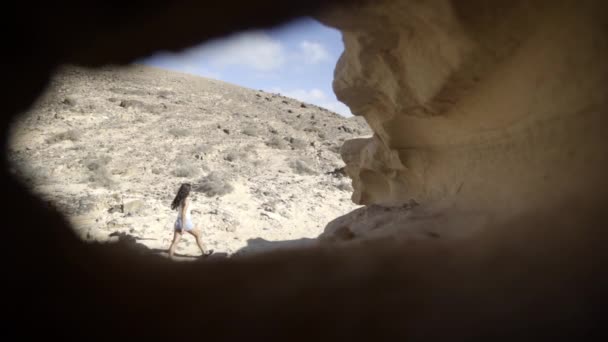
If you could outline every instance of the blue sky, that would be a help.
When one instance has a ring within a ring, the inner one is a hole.
[[[346,116],[352,115],[347,107],[336,99],[332,89],[333,72],[337,61],[344,48],[340,31],[321,25],[318,21],[308,18],[303,18],[283,26],[268,30],[248,31],[205,43],[178,53],[159,53],[137,62],[158,67],[212,78],[254,89],[261,89],[268,92],[279,93],[306,102],[315,104]]]

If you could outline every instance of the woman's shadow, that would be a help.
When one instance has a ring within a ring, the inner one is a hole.
[[[234,255],[248,255],[272,251],[288,249],[296,249],[309,247],[314,246],[318,244],[318,239],[305,238],[290,240],[272,241],[266,240],[262,238],[247,239],[247,246],[244,247],[235,252]]]
[[[261,238],[247,239],[247,245],[235,252],[232,256],[237,256],[248,255],[286,249],[294,249],[310,247],[318,244],[318,239],[304,238],[292,240],[275,241],[271,241]],[[166,249],[156,248],[150,248],[138,241],[151,240],[157,240],[155,239],[138,237],[125,232],[113,232],[108,236],[117,238],[119,243],[146,254],[151,254],[163,257],[168,257],[168,246]],[[202,255],[193,255],[178,253],[173,254],[178,260],[204,260],[222,258],[231,258],[230,254],[217,252],[206,257]]]
[[[138,251],[145,254],[151,254],[164,257],[168,257],[168,246],[166,249],[156,248],[150,248],[138,241],[153,240],[157,239],[138,237],[125,232],[113,232],[108,236],[117,238],[117,243],[122,244],[130,248]],[[177,253],[173,255],[179,259],[186,260],[209,259],[225,258],[229,257],[227,253],[214,253],[211,255],[206,257],[202,255],[192,255]]]

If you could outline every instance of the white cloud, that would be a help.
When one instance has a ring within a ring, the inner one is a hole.
[[[263,90],[270,93],[276,93],[283,94],[283,92],[282,88],[278,87],[273,87],[264,89]]]
[[[262,32],[253,31],[237,34],[220,41],[218,40],[212,42],[197,49],[194,53],[199,60],[207,60],[211,64],[217,67],[238,66],[242,66],[251,68],[257,71],[271,71],[280,68],[285,62],[285,53],[283,45],[280,42],[273,39],[267,34]]]
[[[301,51],[306,59],[307,63],[314,64],[325,61],[329,60],[330,58],[329,54],[323,45],[319,44],[319,43],[307,41],[306,40],[301,42],[299,46]]]
[[[293,98],[299,100],[303,102],[313,103],[315,104],[319,102],[328,99],[324,92],[320,90],[315,88],[310,90],[298,89],[292,91],[280,92],[285,96]]]

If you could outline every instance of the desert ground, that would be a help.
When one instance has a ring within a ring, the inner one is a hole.
[[[80,237],[88,241],[111,241],[122,238],[129,238],[153,252],[165,255],[173,235],[173,226],[177,213],[169,206],[182,182],[193,184],[193,219],[203,232],[206,246],[214,250],[216,255],[232,255],[314,243],[328,222],[359,207],[351,201],[351,182],[343,173],[339,148],[346,139],[371,136],[371,131],[360,117],[346,118],[319,107],[279,95],[241,87],[210,79],[139,65],[128,67],[93,70],[70,66],[57,71],[45,95],[13,126],[10,155],[14,170],[30,188],[68,216]],[[187,236],[177,247],[177,256],[187,259],[201,255],[192,236]]]

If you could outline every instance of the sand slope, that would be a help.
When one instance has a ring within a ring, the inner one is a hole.
[[[312,243],[329,221],[358,207],[351,202],[351,186],[349,178],[329,173],[344,166],[339,155],[339,148],[344,140],[372,134],[360,118],[345,118],[320,108],[277,95],[239,87],[222,82],[143,66],[134,66],[128,69],[108,68],[96,71],[71,67],[60,71],[54,79],[48,92],[22,120],[14,125],[10,156],[15,169],[34,190],[59,207],[72,221],[83,239],[105,241],[112,235],[133,236],[142,244],[159,252],[168,247],[176,214],[169,206],[181,182],[190,182],[195,186],[193,217],[203,230],[207,245],[220,253],[251,252],[295,244]],[[177,251],[184,256],[199,256],[193,237],[182,241]]]

